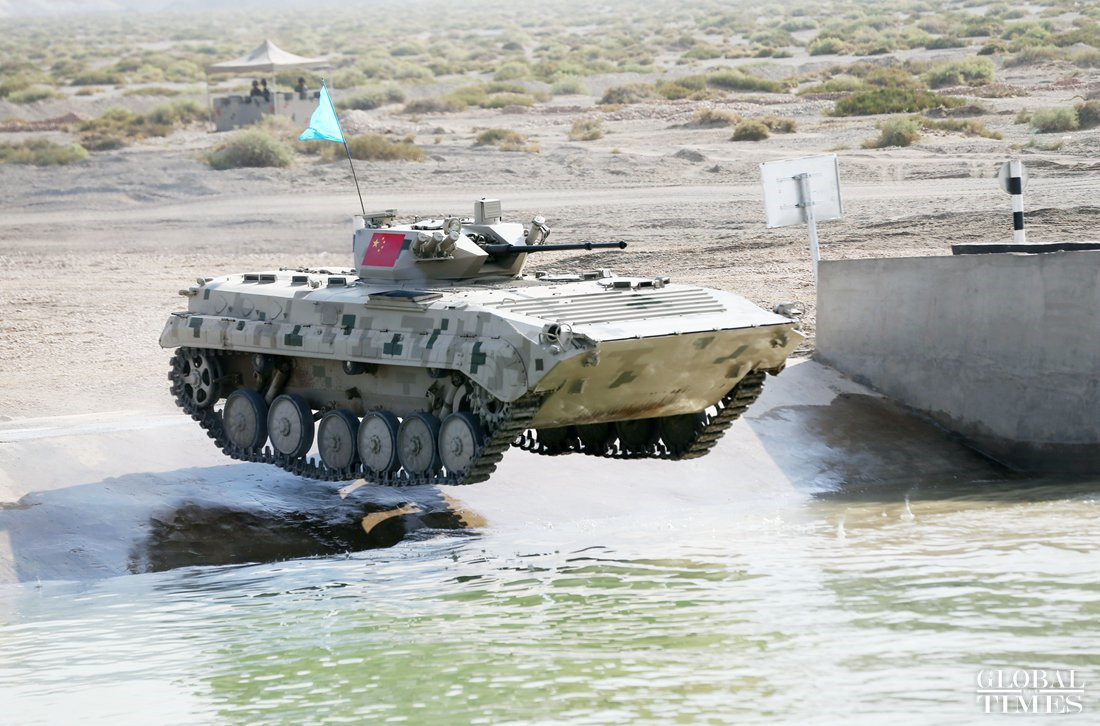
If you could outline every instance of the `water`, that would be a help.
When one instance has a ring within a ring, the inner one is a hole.
[[[5,723],[67,722],[116,723],[611,723],[791,722],[804,723],[974,723],[985,717],[974,693],[981,668],[1075,669],[1086,684],[1085,713],[1072,722],[1094,722],[1100,653],[1100,511],[1098,482],[998,482],[979,485],[928,485],[777,497],[761,490],[756,507],[732,499],[667,515],[607,516],[583,510],[570,520],[488,528],[480,533],[426,530],[392,548],[266,564],[199,567],[93,581],[28,583],[0,588],[0,713]]]

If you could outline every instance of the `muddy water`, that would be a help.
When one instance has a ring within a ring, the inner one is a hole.
[[[33,582],[0,586],[0,704],[4,723],[64,722],[79,717],[113,723],[274,722],[546,723],[735,722],[977,723],[987,718],[974,696],[980,668],[1075,669],[1087,686],[1082,723],[1095,717],[1100,675],[1100,482],[953,482],[926,481],[902,486],[841,487],[828,493],[763,486],[711,502],[644,501],[631,516],[609,515],[590,502],[571,517],[474,530],[421,527],[392,547],[263,564],[192,567],[98,580]],[[181,526],[160,537],[178,553]],[[342,528],[332,538],[334,549],[347,542]]]

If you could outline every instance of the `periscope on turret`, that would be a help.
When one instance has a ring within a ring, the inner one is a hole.
[[[354,269],[299,268],[202,278],[182,292],[189,308],[168,317],[159,345],[174,349],[169,376],[173,397],[232,458],[272,464],[303,476],[328,480],[366,479],[383,485],[460,484],[486,480],[509,447],[544,455],[580,454],[618,458],[691,459],[708,453],[729,425],[759,396],[766,374],[778,374],[802,337],[791,320],[763,310],[733,293],[673,283],[667,276],[619,277],[604,268],[583,274],[523,273],[527,256],[535,252],[626,247],[622,242],[547,244],[550,228],[541,216],[526,225],[503,221],[499,200],[480,199],[468,219],[454,216],[398,222],[394,210],[358,215],[353,239]]]

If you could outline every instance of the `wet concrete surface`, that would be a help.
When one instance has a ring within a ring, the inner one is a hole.
[[[125,413],[10,422],[0,425],[0,582],[97,578],[190,566],[267,562],[393,546],[411,537],[429,537],[441,531],[477,533],[485,528],[595,527],[609,518],[635,517],[641,529],[721,503],[736,502],[739,511],[767,510],[778,503],[852,491],[872,492],[879,487],[913,487],[922,482],[959,482],[960,486],[1011,478],[1010,474],[892,402],[812,361],[801,361],[766,383],[764,395],[708,456],[689,462],[619,461],[580,456],[540,457],[518,451],[508,454],[491,481],[467,487],[392,488],[332,484],[304,480],[268,466],[226,460],[192,422],[183,417]]]

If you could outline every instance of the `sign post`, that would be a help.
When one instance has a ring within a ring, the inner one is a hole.
[[[815,285],[817,278],[817,268],[820,257],[817,222],[840,219],[842,215],[842,205],[840,195],[838,161],[835,154],[761,163],[767,226],[771,228],[805,223],[808,227]]]
[[[1010,194],[1012,198],[1013,216],[1014,243],[1019,244],[1026,243],[1026,232],[1024,228],[1024,212],[1022,195],[1027,182],[1027,173],[1020,160],[1012,160],[1004,163],[1000,168],[998,175],[998,180],[1003,190]]]

